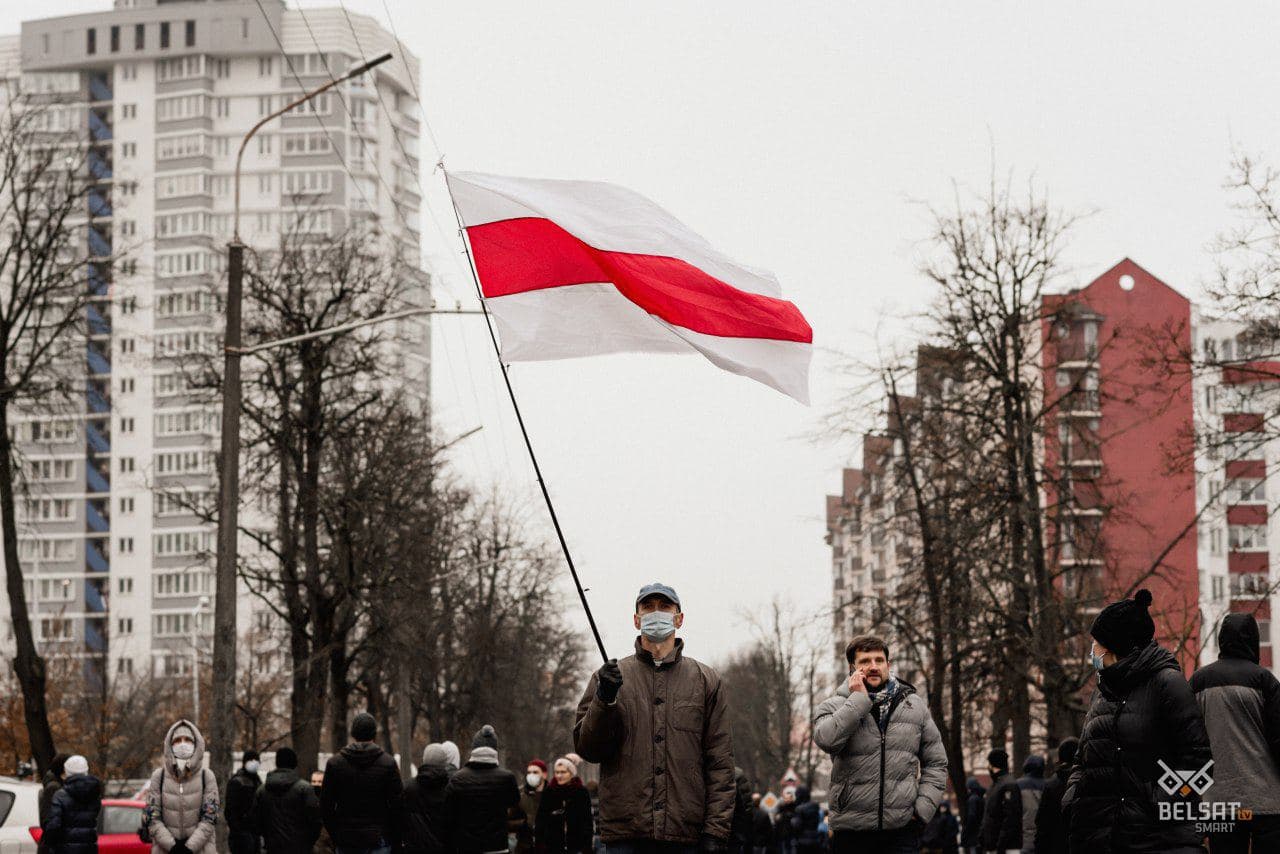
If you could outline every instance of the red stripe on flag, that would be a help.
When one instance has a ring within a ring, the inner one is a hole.
[[[586,283],[609,282],[636,305],[670,323],[700,333],[723,337],[755,338],[812,343],[812,330],[800,311],[789,301],[742,291],[681,260],[669,257],[608,251],[591,247],[548,219],[520,218],[467,227],[474,260],[485,297],[494,298],[513,294]]]

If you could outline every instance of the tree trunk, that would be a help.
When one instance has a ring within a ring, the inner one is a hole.
[[[330,708],[331,716],[330,747],[332,752],[336,752],[349,742],[348,719],[350,709],[350,686],[349,677],[350,663],[344,651],[338,644],[333,644],[329,652]]]
[[[24,589],[24,580],[19,556],[15,509],[13,460],[8,418],[8,400],[0,399],[0,516],[3,526],[3,543],[6,580],[15,645],[14,670],[22,691],[25,723],[32,752],[40,776],[48,769],[56,753],[53,734],[49,723],[46,699],[46,666],[36,647]]]

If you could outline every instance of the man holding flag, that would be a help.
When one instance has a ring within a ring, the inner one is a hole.
[[[736,790],[726,699],[720,678],[710,667],[683,655],[684,642],[675,635],[685,619],[677,592],[666,584],[652,583],[639,590],[632,622],[639,631],[634,654],[619,661],[611,658],[590,680],[577,711],[574,735],[577,752],[589,761],[600,763],[600,834],[610,854],[677,854],[727,851]]]

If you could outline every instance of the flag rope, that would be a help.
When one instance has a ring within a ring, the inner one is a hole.
[[[448,181],[448,173],[442,158],[435,166],[444,174],[446,190],[449,196],[475,288],[498,363],[519,427],[556,534],[600,654],[606,663],[610,660],[605,648],[576,568],[533,447],[509,376],[508,367],[502,358],[492,319],[487,306],[460,212],[454,199]]]

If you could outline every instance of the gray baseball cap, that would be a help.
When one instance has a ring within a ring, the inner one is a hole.
[[[637,607],[644,599],[655,595],[664,597],[673,603],[679,608],[682,606],[678,595],[672,587],[659,582],[652,582],[642,587],[637,595],[636,602]]]

